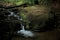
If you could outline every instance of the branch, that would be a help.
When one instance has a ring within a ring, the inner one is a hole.
[[[25,4],[15,6],[11,6],[5,7],[7,6],[3,7],[5,6],[0,6],[0,8],[9,9],[19,7],[27,7],[27,6],[26,2]]]

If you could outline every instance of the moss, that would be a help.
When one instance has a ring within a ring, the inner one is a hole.
[[[34,30],[35,29],[40,27],[44,27],[45,25],[46,20],[47,21],[49,17],[48,18],[49,14],[48,16],[48,10],[49,12],[48,8],[44,7],[46,6],[40,6],[36,5],[34,6],[26,7],[22,10],[28,11],[26,12],[25,13],[27,22],[26,20],[26,23],[28,23],[29,27]]]

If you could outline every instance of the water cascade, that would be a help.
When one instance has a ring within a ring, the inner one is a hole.
[[[23,23],[22,24],[23,19],[19,16],[16,14],[14,14],[14,12],[7,11],[11,14],[8,15],[9,17],[12,16],[16,17],[19,21],[20,19],[21,29],[22,30],[17,31],[18,34],[22,34],[22,36],[27,37],[33,37],[35,35],[31,32],[33,31],[25,30]]]

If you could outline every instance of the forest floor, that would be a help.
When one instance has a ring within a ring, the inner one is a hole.
[[[56,29],[55,30],[43,32],[34,32],[36,37],[34,38],[27,38],[19,36],[15,36],[14,35],[13,40],[59,40],[60,38],[60,31]]]

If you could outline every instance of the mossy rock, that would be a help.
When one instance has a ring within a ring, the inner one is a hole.
[[[29,27],[30,25],[31,29],[35,29],[40,27],[44,27],[45,26],[45,22],[48,21],[49,15],[48,16],[49,11],[49,8],[48,7],[35,5],[36,6],[25,7],[24,10],[28,12],[24,12],[26,13],[24,14],[28,16],[26,17],[29,22]]]

